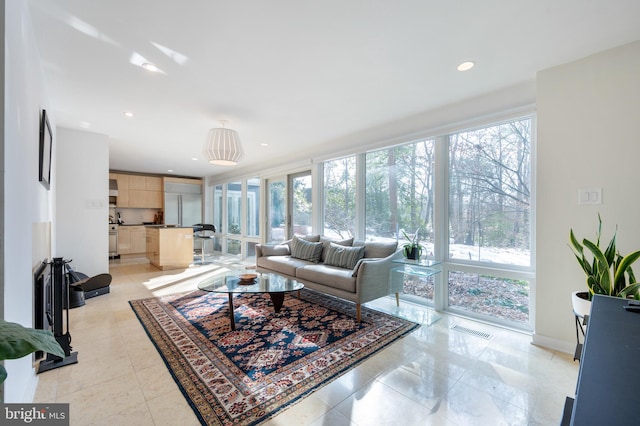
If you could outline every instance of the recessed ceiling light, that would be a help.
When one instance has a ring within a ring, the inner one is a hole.
[[[170,169],[168,170],[167,171],[167,172],[172,173],[175,171],[171,169]]]
[[[143,69],[144,69],[151,72],[161,72],[161,70],[155,65],[151,63],[147,62],[146,62],[141,65]]]
[[[458,65],[457,68],[458,71],[467,71],[473,68],[475,64],[473,61],[467,61]]]
[[[192,157],[193,162],[194,161],[198,161],[198,158],[194,157]]]
[[[134,117],[134,113],[129,111],[125,112],[124,111],[124,115],[129,118],[130,118]]]
[[[86,121],[81,121],[80,123],[80,127],[86,129],[90,128],[91,127],[91,123],[90,123]]]
[[[260,145],[265,147],[268,146],[268,143],[261,143]]]

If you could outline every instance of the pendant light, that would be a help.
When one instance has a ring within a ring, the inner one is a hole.
[[[229,129],[224,127],[226,121],[220,120],[222,127],[214,128],[210,129],[207,140],[203,149],[203,153],[211,164],[218,165],[236,165],[243,154],[238,134],[235,130]]]

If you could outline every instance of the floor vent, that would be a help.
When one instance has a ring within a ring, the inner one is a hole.
[[[465,333],[488,340],[492,339],[492,335],[488,333],[473,329],[465,327],[458,325],[453,325],[450,329]]]

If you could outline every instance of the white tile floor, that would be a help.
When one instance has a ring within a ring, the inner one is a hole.
[[[578,369],[571,356],[530,345],[530,336],[443,314],[404,302],[396,309],[394,298],[376,300],[368,306],[406,316],[425,325],[269,421],[267,425],[361,426],[378,425],[544,425],[559,424],[565,397],[575,391]],[[221,269],[228,261],[216,257],[221,263],[193,267],[185,271],[158,271],[143,260],[115,261],[109,266],[113,279],[110,294],[88,299],[85,306],[69,310],[73,350],[78,352],[79,363],[40,374],[35,402],[70,402],[71,425],[198,425],[198,421],[127,302],[134,299],[192,290],[202,274]],[[488,340],[450,328],[455,324],[492,334]]]

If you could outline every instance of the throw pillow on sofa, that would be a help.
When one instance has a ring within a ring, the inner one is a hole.
[[[324,265],[333,266],[349,269],[353,269],[358,261],[364,256],[365,246],[353,247],[344,246],[330,242],[330,244],[325,255]]]
[[[355,239],[351,238],[339,240],[323,236],[318,240],[323,243],[323,250],[321,258],[321,261],[324,262],[327,252],[331,243],[335,243],[344,246],[352,246]]]
[[[294,236],[294,237],[291,243],[291,257],[306,260],[317,263],[320,261],[323,247],[323,244],[320,242],[310,242],[304,239]]]

